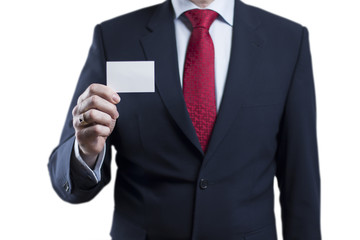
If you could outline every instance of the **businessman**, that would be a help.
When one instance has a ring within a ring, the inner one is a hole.
[[[63,200],[73,203],[89,202],[110,180],[111,145],[116,149],[117,172],[115,181],[115,204],[111,234],[113,240],[276,240],[277,235],[275,226],[273,184],[274,177],[278,179],[284,240],[320,240],[320,182],[317,147],[315,94],[307,29],[296,23],[235,0],[168,0],[161,4],[142,9],[104,22],[95,27],[92,46],[77,85],[58,147],[51,154],[48,166],[54,189]],[[106,61],[155,61],[155,93],[117,93],[106,85]]]

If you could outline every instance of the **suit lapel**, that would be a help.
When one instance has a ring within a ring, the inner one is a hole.
[[[202,155],[203,153],[201,147],[192,123],[187,111],[180,83],[176,42],[174,24],[174,15],[170,0],[166,2],[159,6],[159,7],[149,22],[148,26],[150,33],[141,39],[141,41],[147,60],[155,60],[155,70],[156,88],[161,98],[169,113],[183,133],[198,150]]]
[[[247,92],[251,83],[252,75],[256,69],[257,63],[261,55],[263,40],[257,32],[257,28],[261,23],[246,10],[246,5],[240,1],[235,0],[233,32],[231,54],[225,88],[220,108],[206,155],[206,159],[209,159],[229,130],[233,121],[234,121],[241,104],[246,102]],[[174,24],[174,15],[170,0],[159,6],[159,7],[150,20],[148,26],[150,33],[141,39],[141,43],[147,59],[155,61],[156,88],[163,102],[169,113],[180,129],[201,154],[204,154],[202,150],[192,123],[187,111],[180,83]]]
[[[233,32],[232,46],[230,59],[227,78],[224,92],[220,108],[206,155],[206,159],[209,159],[216,149],[231,127],[232,123],[235,119],[241,103],[246,103],[247,91],[251,83],[252,75],[256,69],[257,63],[261,55],[262,40],[256,31],[257,28],[260,23],[249,15],[250,13],[245,8],[248,6],[237,0],[235,2]]]

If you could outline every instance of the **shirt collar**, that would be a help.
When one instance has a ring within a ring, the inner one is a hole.
[[[225,22],[231,26],[233,26],[234,8],[235,1],[233,0],[214,0],[209,6],[204,9],[209,9],[214,11],[218,13],[222,18]],[[174,10],[176,19],[177,18],[178,18],[185,12],[192,9],[200,9],[200,7],[199,7],[189,0],[171,0]]]

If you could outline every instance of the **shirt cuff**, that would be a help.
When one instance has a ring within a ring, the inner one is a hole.
[[[103,149],[99,154],[96,161],[96,164],[93,171],[88,165],[87,165],[81,156],[77,139],[75,139],[74,146],[74,151],[76,160],[82,165],[87,172],[91,179],[97,183],[101,180],[101,169],[105,156],[106,148],[106,144],[105,144]]]

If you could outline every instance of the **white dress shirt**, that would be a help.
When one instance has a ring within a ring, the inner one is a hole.
[[[234,11],[234,0],[214,0],[206,9],[212,10],[218,13],[219,17],[214,21],[210,27],[209,32],[214,44],[215,59],[214,63],[215,69],[215,78],[216,102],[217,110],[219,110],[220,105],[224,89],[230,57],[232,36],[232,31]],[[183,73],[187,46],[191,35],[192,27],[190,22],[183,13],[192,9],[198,9],[200,8],[189,0],[172,0],[172,4],[175,12],[175,17],[174,21],[177,47],[179,70],[181,85],[183,81]]]
[[[215,59],[214,63],[215,69],[215,80],[216,102],[217,110],[219,110],[224,90],[227,75],[231,49],[232,39],[232,31],[234,12],[234,0],[214,0],[209,6],[205,8],[215,11],[219,14],[218,18],[214,21],[210,27],[209,32],[214,44]],[[183,71],[187,47],[191,35],[192,27],[191,22],[182,14],[185,12],[192,9],[201,9],[189,0],[171,0],[175,12],[174,21],[179,69],[179,73],[182,87],[183,77]],[[75,140],[74,148],[75,150],[75,160],[79,161],[84,168],[84,169],[95,182],[99,182],[101,178],[101,167],[103,163],[106,149],[105,146],[103,150],[99,155],[94,170],[90,169],[80,156],[78,146],[77,140]]]

